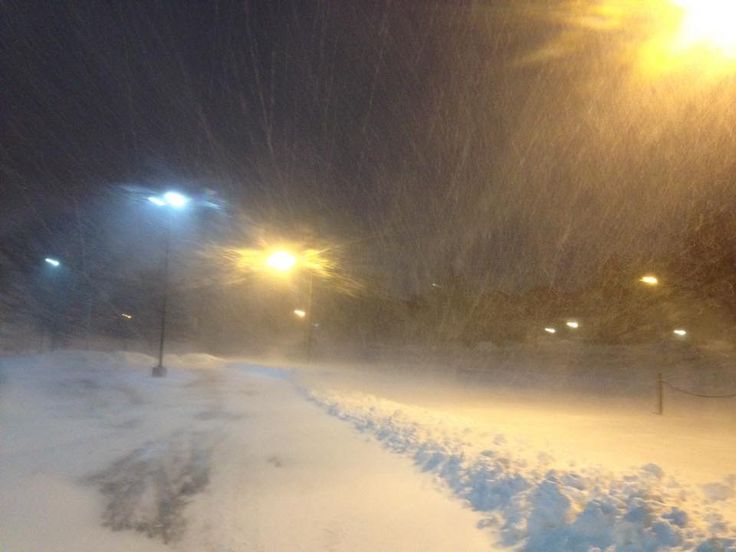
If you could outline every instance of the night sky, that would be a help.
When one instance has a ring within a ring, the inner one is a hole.
[[[638,78],[628,56],[633,27],[606,29],[578,16],[570,2],[302,0],[256,1],[47,2],[2,0],[2,168],[0,238],[15,251],[31,236],[42,242],[66,236],[70,214],[94,208],[115,209],[105,198],[119,193],[123,184],[162,189],[173,186],[195,193],[211,188],[228,201],[233,211],[293,234],[308,229],[316,235],[371,247],[375,264],[394,276],[398,287],[414,287],[458,271],[500,287],[576,281],[611,255],[627,252],[647,258],[675,237],[689,205],[729,181],[733,163],[722,154],[735,144],[730,128],[735,115],[723,88],[683,92],[683,78],[651,82]]]

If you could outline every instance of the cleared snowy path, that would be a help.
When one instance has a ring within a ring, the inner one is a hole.
[[[492,536],[477,527],[480,517],[399,456],[392,455],[309,402],[275,372],[226,365],[204,356],[172,360],[170,377],[156,381],[146,375],[151,358],[122,355],[63,353],[50,356],[2,361],[0,391],[0,531],[4,552],[163,550],[235,552],[244,551],[407,551],[492,550]]]
[[[520,395],[515,402],[492,387],[456,385],[436,374],[379,373],[316,369],[300,377],[315,403],[444,482],[457,495],[487,516],[486,524],[497,529],[507,546],[527,552],[655,552],[667,551],[736,552],[736,483],[733,434],[727,434],[734,414],[726,409],[708,412],[689,409],[686,417],[674,406],[665,417],[625,409],[639,403],[605,401],[584,405],[561,394],[544,402]],[[549,396],[551,392],[545,389],[536,394]]]

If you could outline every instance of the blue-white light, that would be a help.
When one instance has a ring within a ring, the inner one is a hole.
[[[165,201],[159,197],[155,196],[150,196],[147,200],[157,206],[164,206],[166,205],[166,201]]]
[[[52,258],[48,257],[43,260],[46,262],[46,263],[54,267],[59,267],[61,263],[60,262],[59,260]]]
[[[169,191],[164,194],[163,197],[166,203],[171,206],[175,208],[183,208],[190,201],[189,198],[177,192]]]

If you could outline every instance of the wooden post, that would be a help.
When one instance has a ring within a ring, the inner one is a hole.
[[[663,377],[662,372],[658,372],[657,377],[657,414],[662,416],[663,412]]]

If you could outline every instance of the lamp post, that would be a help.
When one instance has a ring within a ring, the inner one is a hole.
[[[56,257],[45,257],[44,262],[51,267],[54,272],[65,272],[72,275],[78,279],[81,273],[87,283],[91,287],[91,281],[85,269],[81,271],[70,269],[69,265],[64,263]],[[94,300],[95,296],[91,288],[87,295],[85,322],[86,348],[90,349],[91,341],[92,318],[94,307]]]
[[[306,355],[307,363],[311,362],[313,338],[313,330],[314,326],[313,315],[314,280],[313,276],[313,272],[309,271],[308,288],[307,311],[307,316],[305,322],[307,323],[306,334]]]
[[[295,309],[294,314],[305,322],[306,326],[305,331],[305,343],[307,362],[311,362],[313,339],[313,335],[314,321],[313,316],[314,294],[314,272],[308,266],[301,270],[306,270],[308,277],[307,284],[308,286],[307,305],[305,309]],[[277,250],[266,256],[266,263],[267,267],[278,273],[287,274],[304,264],[303,259],[300,263],[300,258],[290,252],[283,250]]]
[[[164,377],[166,374],[166,369],[163,363],[166,331],[169,285],[169,264],[171,233],[171,218],[167,217],[164,234],[164,248],[162,278],[162,299],[160,313],[160,330],[158,354],[158,363],[152,368],[152,377]],[[157,207],[177,210],[186,207],[190,200],[187,196],[173,191],[169,191],[160,196],[151,196],[147,199]]]

